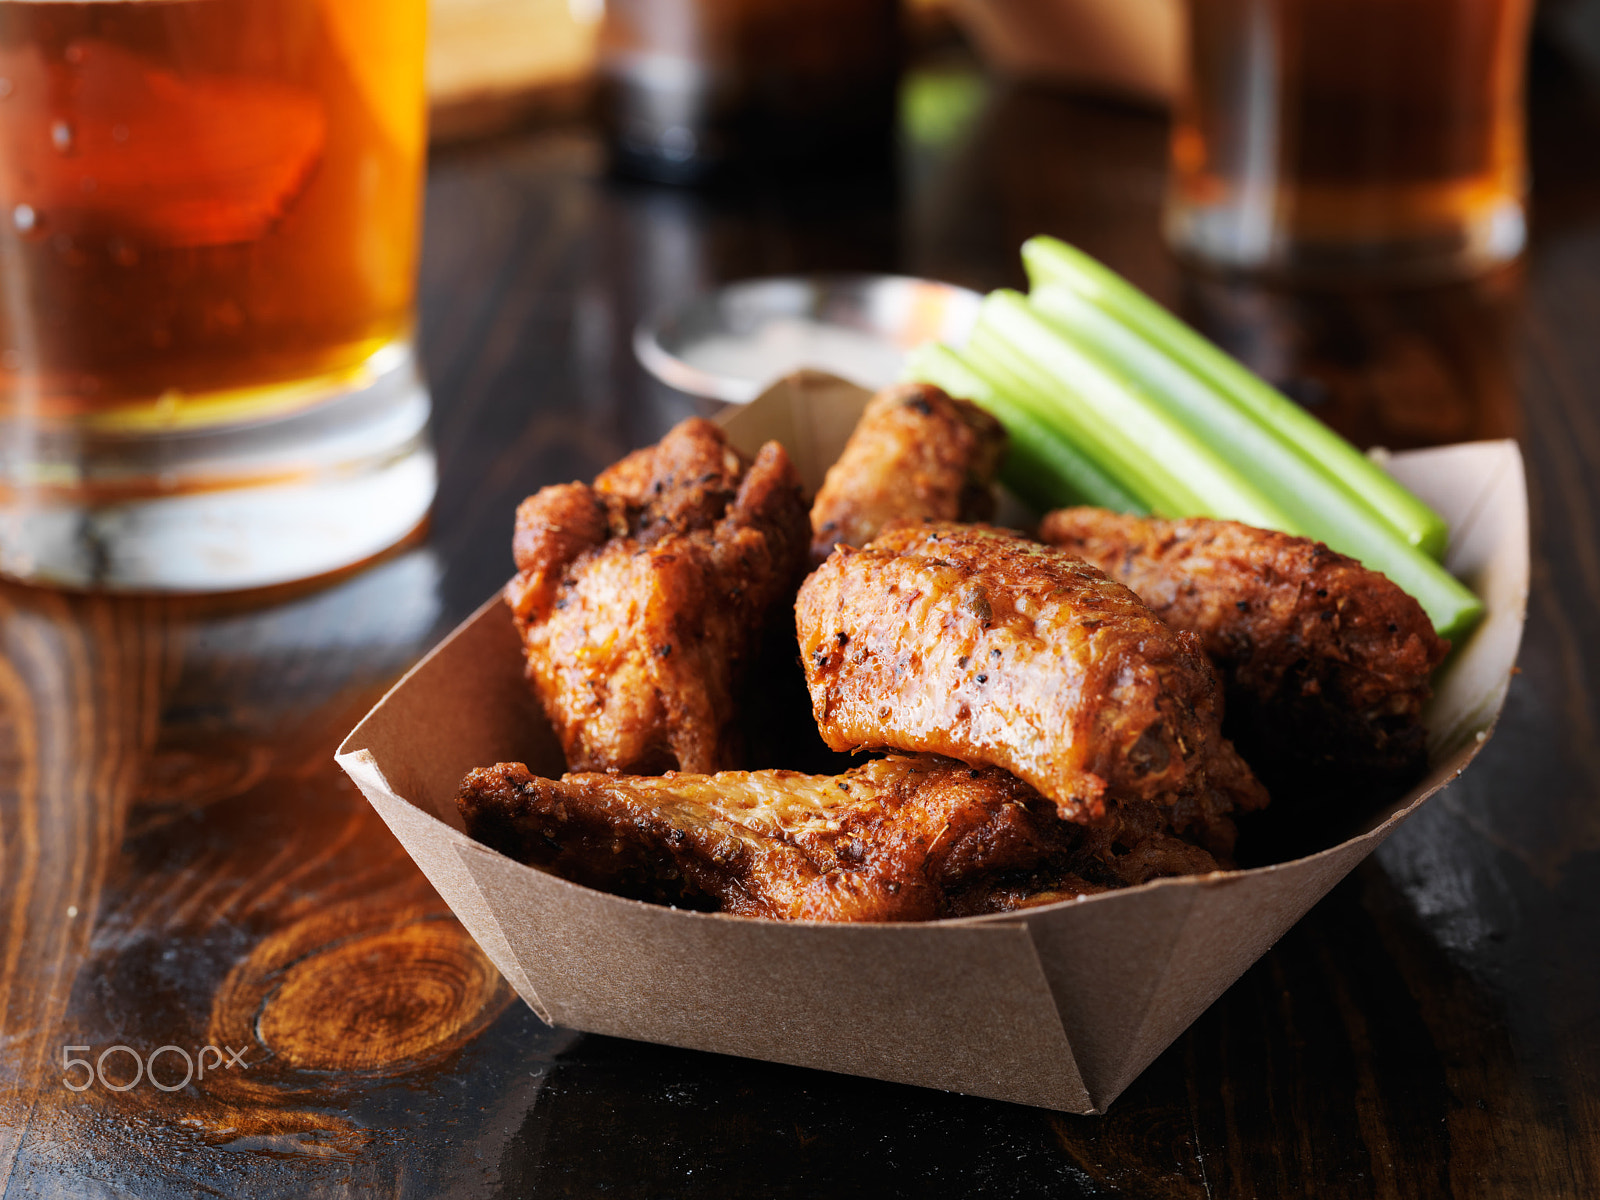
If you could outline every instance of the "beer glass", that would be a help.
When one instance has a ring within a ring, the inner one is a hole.
[[[1220,267],[1332,280],[1429,281],[1470,276],[1515,257],[1524,245],[1523,77],[1531,0],[1189,0],[1189,76],[1175,115],[1165,227],[1168,240],[1180,254]]]
[[[0,0],[0,574],[50,585],[142,591],[212,591],[261,586],[320,574],[372,556],[401,539],[423,520],[434,492],[434,462],[427,436],[429,401],[411,346],[425,119],[423,84],[425,0]]]

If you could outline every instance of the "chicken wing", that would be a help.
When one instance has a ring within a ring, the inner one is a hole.
[[[992,487],[1007,445],[1001,423],[970,401],[955,399],[930,384],[905,383],[880,391],[869,403],[839,459],[830,469],[811,509],[813,563],[821,563],[838,543],[863,546],[891,519],[986,520],[994,515]]]
[[[591,487],[578,483],[546,487],[519,506],[513,548],[518,571],[505,593],[524,644],[528,676],[561,740],[569,767],[581,770],[714,770],[738,763],[739,737],[735,720],[739,688],[766,626],[780,613],[804,567],[809,532],[798,478],[782,446],[769,442],[751,463],[728,444],[719,428],[705,420],[691,419],[674,428],[659,444],[633,453],[602,473]]]
[[[1421,711],[1429,695],[1429,677],[1448,651],[1418,603],[1387,578],[1314,541],[1225,521],[1141,519],[1087,507],[1051,512],[1040,527],[1041,539],[1081,556],[1131,588],[1174,628],[1193,632],[1221,671],[1227,688],[1227,732],[1274,788],[1313,776],[1346,787],[1359,780],[1407,786],[1427,767]]]
[[[973,525],[899,523],[860,551],[841,546],[801,587],[796,607],[798,632],[814,713],[824,740],[835,750],[879,747],[944,754],[970,763],[1002,766],[1041,791],[1069,821],[1096,822],[1122,806],[1153,804],[1173,830],[1224,856],[1232,847],[1231,810],[1264,806],[1267,795],[1221,734],[1217,682],[1193,635],[1172,631],[1125,587],[1071,555],[1001,530]]]
[[[1138,826],[1092,831],[1058,820],[1050,803],[1008,773],[932,756],[891,756],[834,777],[770,771],[651,777],[579,774],[552,781],[533,776],[519,763],[472,771],[462,786],[459,803],[469,834],[508,855],[581,883],[640,899],[771,918],[846,921],[920,920],[997,911],[1087,894],[1164,875],[1215,870],[1219,864],[1203,850]]]

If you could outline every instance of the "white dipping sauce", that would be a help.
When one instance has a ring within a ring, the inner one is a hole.
[[[800,317],[774,317],[747,335],[720,334],[684,347],[679,358],[695,368],[712,375],[737,378],[760,386],[802,367],[823,370],[875,391],[897,380],[905,356],[897,346],[870,333]]]

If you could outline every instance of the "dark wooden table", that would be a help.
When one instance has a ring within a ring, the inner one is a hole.
[[[1533,251],[1524,267],[1468,287],[1365,296],[1293,295],[1183,276],[1156,235],[1165,125],[1157,116],[1110,104],[993,87],[907,135],[896,172],[708,196],[607,181],[593,133],[582,126],[533,130],[435,155],[428,201],[421,330],[436,397],[442,485],[431,530],[384,560],[334,582],[206,602],[84,598],[0,588],[0,1192],[5,1195],[812,1196],[827,1193],[1029,1196],[1579,1196],[1600,1194],[1600,101],[1568,61],[1546,51],[1536,60]],[[650,382],[634,365],[629,334],[640,315],[699,286],[746,275],[821,269],[901,270],[986,288],[1021,283],[1015,250],[1026,235],[1047,230],[1079,242],[1194,319],[1357,438],[1397,445],[1519,435],[1528,458],[1536,550],[1534,592],[1523,656],[1499,732],[1470,773],[1410,823],[1294,929],[1097,1120],[545,1028],[510,992],[332,761],[333,749],[389,682],[508,575],[510,517],[528,491],[581,475],[650,440],[696,405]],[[63,1057],[97,1059],[113,1046],[245,1051],[172,1092],[184,1064],[175,1050],[158,1057],[155,1078],[133,1079],[131,1055],[113,1050],[96,1084]]]

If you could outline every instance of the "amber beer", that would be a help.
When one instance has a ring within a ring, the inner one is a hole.
[[[1309,275],[1438,278],[1470,274],[1519,254],[1524,239],[1523,68],[1531,0],[1190,0],[1189,82],[1174,121],[1167,232],[1177,249],[1212,264]]]
[[[4,216],[5,287],[0,292],[0,404],[15,405],[24,395],[55,412],[101,412],[210,402],[221,393],[258,393],[243,402],[270,404],[272,385],[347,371],[407,331],[412,295],[423,114],[413,77],[420,64],[422,20],[394,22],[390,9],[419,6],[424,0],[137,0],[85,3],[0,2],[0,216]],[[404,29],[413,46],[374,36],[386,28]]]
[[[27,576],[75,502],[84,519],[135,537],[142,514],[100,512],[106,503],[187,491],[220,491],[317,472],[348,477],[357,468],[333,458],[366,438],[371,455],[393,457],[415,447],[427,404],[409,357],[426,113],[422,85],[426,0],[0,0],[0,571]],[[396,403],[424,413],[397,423],[376,410]],[[169,507],[161,511],[167,537],[179,528]],[[93,553],[115,559],[121,548],[109,543]],[[166,586],[157,577],[127,586]]]

